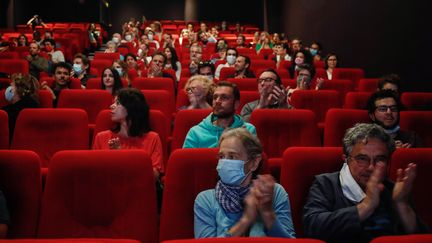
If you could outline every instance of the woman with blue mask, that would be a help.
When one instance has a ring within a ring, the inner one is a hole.
[[[11,85],[5,90],[5,98],[9,104],[1,108],[8,113],[9,125],[9,129],[10,141],[12,139],[16,121],[19,114],[23,109],[28,108],[35,108],[39,107],[39,99],[38,95],[39,85],[38,81],[33,76],[26,74],[17,73],[12,75],[11,79],[12,79]]]
[[[295,234],[291,217],[290,205],[288,195],[280,184],[276,183],[271,175],[257,175],[262,164],[262,147],[258,139],[243,128],[238,128],[226,131],[222,134],[219,144],[219,160],[217,168],[220,179],[217,183],[215,188],[201,192],[196,198],[194,208],[194,224],[195,238],[222,237],[238,237],[242,236],[251,237],[263,236],[276,237],[294,238]]]

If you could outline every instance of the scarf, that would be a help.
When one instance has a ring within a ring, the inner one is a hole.
[[[226,184],[225,184],[220,180],[219,180],[216,185],[215,191],[216,193],[216,198],[217,200],[221,206],[226,212],[235,213],[239,212],[243,210],[243,201],[250,188],[249,185],[243,187],[241,186],[230,186]]]
[[[358,203],[362,201],[366,195],[362,189],[354,179],[349,169],[348,163],[344,163],[344,164],[340,172],[339,179],[342,187],[343,195],[350,200]]]

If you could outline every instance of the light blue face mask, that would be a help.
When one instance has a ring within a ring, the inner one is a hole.
[[[82,73],[82,65],[80,64],[73,64],[73,69],[76,74],[79,75]]]
[[[14,94],[13,88],[14,87],[10,86],[5,90],[5,99],[9,102],[11,102],[13,98]]]
[[[319,52],[315,49],[310,49],[310,52],[312,56],[318,55],[316,54]]]
[[[219,159],[217,167],[217,170],[220,178],[223,183],[234,186],[239,186],[246,178],[249,173],[247,174],[244,173],[244,166],[245,162],[241,160],[223,159]]]

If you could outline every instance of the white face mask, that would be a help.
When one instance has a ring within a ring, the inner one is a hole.
[[[153,41],[153,34],[148,34],[148,39],[151,41]]]
[[[126,41],[131,41],[132,40],[132,36],[130,35],[126,35],[125,38]]]
[[[119,39],[118,37],[113,37],[112,40],[114,43],[118,44],[120,40]]]
[[[236,57],[231,55],[228,55],[226,58],[227,62],[229,65],[233,65],[235,63],[236,59]]]
[[[138,49],[137,55],[140,56],[142,55],[143,51],[142,49]]]

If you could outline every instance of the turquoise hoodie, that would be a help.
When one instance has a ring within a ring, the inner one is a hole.
[[[218,146],[219,139],[224,130],[224,128],[214,125],[213,122],[218,118],[211,113],[210,115],[205,118],[202,122],[195,126],[190,129],[187,135],[184,143],[182,148],[213,148]],[[243,121],[239,115],[234,115],[234,121],[230,128],[236,128],[243,127],[256,136],[256,131],[255,127],[251,124]]]

